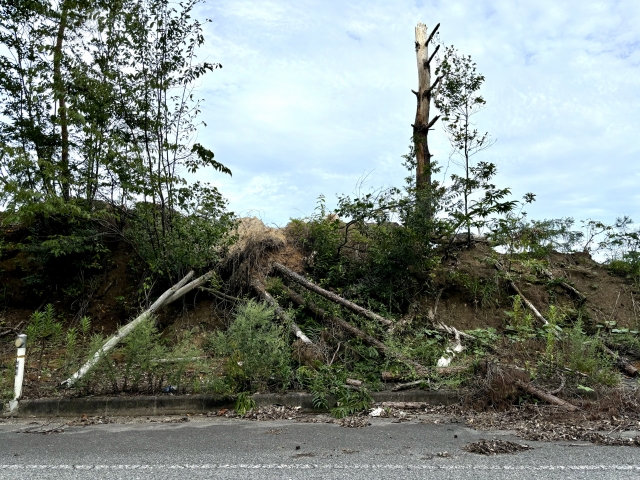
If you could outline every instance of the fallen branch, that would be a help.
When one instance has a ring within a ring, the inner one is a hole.
[[[581,303],[584,303],[588,298],[574,287],[562,280],[556,279],[550,271],[546,269],[543,269],[542,272],[549,280],[555,282],[579,299]]]
[[[411,388],[420,386],[422,384],[426,383],[425,380],[417,380],[419,381],[414,381],[401,384],[395,386],[390,390],[394,392],[409,389]]]
[[[622,356],[612,350],[608,347],[603,345],[603,349],[609,356],[613,357],[616,362],[616,365],[623,371],[632,377],[638,376],[638,369],[634,366],[626,361]]]
[[[205,291],[211,294],[220,300],[227,301],[232,303],[236,303],[242,301],[239,298],[232,296],[226,294],[217,290],[205,287],[200,287],[200,290]]]
[[[275,310],[276,314],[284,323],[289,325],[289,327],[296,337],[306,344],[313,345],[313,343],[301,330],[292,318],[283,310],[275,299],[268,293],[260,282],[255,279],[251,281],[251,285],[261,298]]]
[[[430,404],[423,402],[382,402],[381,405],[384,408],[393,408],[403,410],[409,410],[424,409],[430,406]]]
[[[566,380],[564,376],[560,375],[561,379],[561,383],[560,383],[559,387],[549,392],[548,393],[552,395],[555,395],[561,392],[565,386],[565,384]]]
[[[500,263],[496,261],[494,265],[497,269],[506,273],[507,274],[506,278],[508,282],[511,287],[519,296],[522,301],[538,320],[540,320],[545,326],[549,323],[544,317],[529,300],[528,300],[510,277],[504,268]]]
[[[311,301],[307,301],[300,295],[292,290],[287,288],[286,290],[290,298],[297,304],[306,307],[322,320],[332,324],[352,335],[359,338],[366,344],[372,346],[385,355],[390,356],[413,367],[419,375],[428,375],[429,369],[418,363],[402,355],[393,352],[383,343],[342,319],[331,315]]]
[[[390,326],[393,322],[379,315],[337,295],[322,288],[281,264],[276,262],[272,266],[277,270],[295,281],[304,287],[334,302],[347,308],[356,313],[380,323],[386,326]]]
[[[470,340],[477,340],[476,337],[458,330],[454,327],[448,326],[441,322],[437,322],[439,324],[435,325],[435,329],[454,336],[455,337],[459,337],[464,338]]]
[[[5,330],[0,332],[0,338],[1,338],[8,335],[12,333],[15,335],[19,334],[18,333],[20,328],[24,322],[24,320],[14,327],[9,327],[9,328]]]
[[[514,384],[526,392],[548,403],[560,406],[570,411],[576,411],[577,407],[549,393],[543,391],[535,387],[530,383],[526,383],[520,380],[515,379]]]
[[[108,340],[78,371],[60,385],[69,387],[83,377],[92,367],[96,365],[101,358],[134,330],[139,325],[150,318],[153,313],[162,307],[171,303],[190,291],[208,281],[214,273],[210,272],[187,284],[195,272],[190,271],[182,280],[162,294],[151,306],[135,319],[126,325],[120,328],[117,333]]]
[[[455,357],[457,353],[461,353],[464,349],[461,343],[460,336],[460,332],[453,327],[448,327],[440,322],[440,327],[444,330],[453,334],[454,338],[453,346],[449,346],[446,350],[444,355],[438,360],[437,365],[439,367],[448,367],[452,361]]]

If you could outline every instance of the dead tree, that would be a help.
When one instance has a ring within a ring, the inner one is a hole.
[[[432,182],[431,175],[431,156],[428,144],[428,132],[438,119],[438,115],[429,120],[431,101],[442,78],[438,78],[431,84],[431,63],[439,47],[437,47],[429,57],[428,46],[438,29],[440,24],[436,26],[428,36],[427,31],[427,26],[420,22],[415,28],[415,45],[419,83],[418,91],[413,91],[417,98],[417,108],[415,120],[413,126],[413,139],[416,158],[416,186],[418,190],[430,187]]]

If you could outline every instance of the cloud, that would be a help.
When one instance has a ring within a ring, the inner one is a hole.
[[[370,186],[402,185],[407,172],[401,167],[401,156],[407,152],[415,110],[415,99],[409,90],[418,85],[413,40],[415,23],[422,21],[432,27],[440,21],[441,40],[472,56],[487,79],[482,91],[488,105],[475,119],[480,130],[489,132],[498,142],[477,158],[498,163],[498,185],[511,187],[518,196],[532,190],[539,198],[529,212],[543,217],[576,216],[595,211],[604,219],[637,212],[640,168],[637,134],[640,129],[640,30],[640,5],[636,1],[598,2],[579,0],[526,2],[507,0],[485,1],[373,1],[333,2],[307,0],[299,2],[223,0],[200,8],[213,22],[207,25],[205,58],[225,66],[205,79],[199,93],[206,99],[202,115],[208,125],[198,138],[235,172],[232,180],[211,174],[236,211],[261,208],[266,219],[281,224],[297,212],[311,213],[320,193],[331,199],[335,193],[350,193],[364,173]],[[450,148],[440,129],[435,130],[431,140],[436,158],[446,166]]]

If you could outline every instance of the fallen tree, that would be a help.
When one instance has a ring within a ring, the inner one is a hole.
[[[391,326],[393,322],[340,296],[334,293],[328,291],[322,288],[298,274],[292,270],[279,263],[275,262],[273,268],[308,289],[356,313],[386,326]]]
[[[264,287],[258,280],[255,279],[250,282],[252,287],[261,298],[275,310],[277,316],[286,324],[287,324],[296,337],[306,344],[313,345],[313,343],[302,331],[292,318],[284,311],[273,297],[268,293]]]
[[[150,307],[137,317],[126,325],[120,328],[115,335],[110,338],[77,372],[61,383],[61,386],[69,387],[73,385],[95,366],[106,353],[117,345],[132,332],[142,323],[150,319],[153,313],[183,296],[187,293],[205,283],[213,276],[214,272],[211,271],[190,282],[189,281],[193,276],[195,272],[191,271],[181,280],[162,294]]]
[[[364,343],[375,348],[384,355],[389,356],[409,365],[415,369],[417,374],[424,376],[430,373],[429,369],[415,361],[395,352],[391,351],[387,345],[373,337],[369,335],[353,325],[339,317],[333,316],[311,301],[307,301],[301,295],[288,288],[284,288],[293,302],[308,309],[323,321],[329,323],[354,336],[361,339]]]

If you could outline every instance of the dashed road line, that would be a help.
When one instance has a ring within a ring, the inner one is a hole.
[[[191,470],[253,470],[257,469],[270,470],[309,470],[313,469],[324,470],[413,470],[440,471],[592,471],[640,471],[640,465],[484,465],[480,464],[470,465],[416,465],[388,464],[210,464],[136,465],[85,465],[81,464],[41,465],[36,464],[32,465],[9,464],[0,466],[0,470],[157,470]]]

